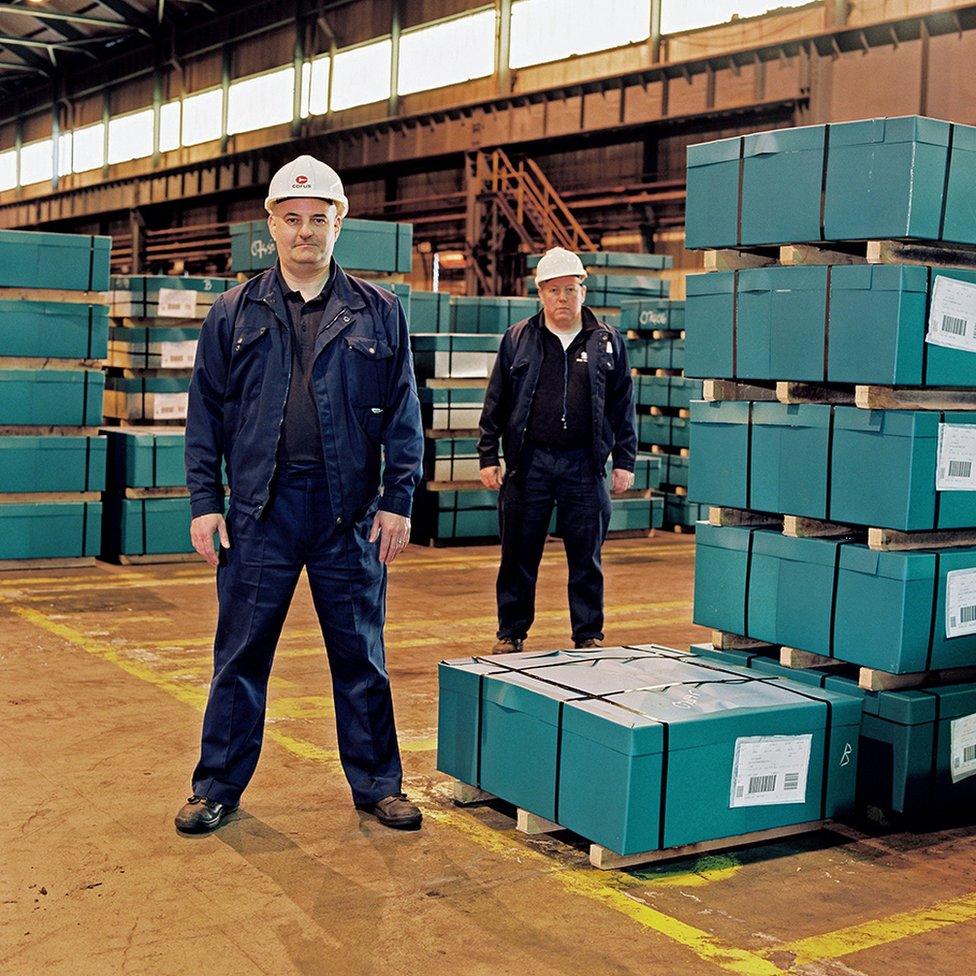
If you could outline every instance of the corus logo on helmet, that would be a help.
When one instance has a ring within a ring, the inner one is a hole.
[[[299,187],[303,187],[307,185],[309,181],[307,176],[300,175],[295,178],[295,186]]]

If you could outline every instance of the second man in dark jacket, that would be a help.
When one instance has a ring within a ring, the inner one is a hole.
[[[633,386],[622,337],[584,305],[586,272],[577,254],[555,247],[541,257],[535,274],[542,308],[538,314],[511,327],[504,335],[487,389],[480,427],[479,452],[482,484],[500,491],[499,510],[502,552],[497,584],[498,622],[496,653],[521,651],[534,619],[536,586],[539,567],[554,508],[558,535],[562,535],[569,568],[569,601],[573,643],[578,648],[599,646],[603,638],[603,576],[600,556],[611,516],[610,491],[621,494],[632,486],[637,444]],[[607,485],[606,464],[612,456],[611,486]],[[500,447],[506,462],[503,476]]]

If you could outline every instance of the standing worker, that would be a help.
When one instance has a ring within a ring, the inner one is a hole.
[[[348,205],[338,173],[307,154],[286,165],[273,176],[265,206],[278,255],[278,265],[220,296],[202,327],[190,388],[186,435],[186,464],[192,511],[191,536],[195,550],[217,571],[218,612],[213,675],[203,724],[201,757],[192,777],[193,794],[175,818],[179,832],[204,833],[215,829],[235,808],[256,767],[262,742],[268,680],[276,647],[302,567],[306,568],[332,675],[340,759],[357,806],[391,828],[419,828],[422,814],[401,792],[402,773],[383,645],[387,567],[408,543],[413,493],[422,473],[422,429],[405,318],[394,295],[346,274],[331,257]],[[232,491],[227,520],[223,518],[222,462]],[[385,461],[379,497],[381,448]]]
[[[503,337],[489,383],[480,424],[480,476],[485,487],[500,491],[501,561],[497,580],[498,630],[494,653],[521,652],[534,619],[536,579],[554,507],[557,512],[557,530],[563,539],[569,568],[568,592],[573,641],[576,648],[598,647],[603,639],[603,577],[600,550],[608,532],[611,508],[605,473],[608,458],[612,455],[612,492],[621,494],[632,486],[637,443],[633,386],[622,337],[584,305],[586,271],[577,255],[558,246],[544,253],[534,273],[542,306],[539,313],[510,327]],[[498,454],[501,441],[506,467],[504,478]]]

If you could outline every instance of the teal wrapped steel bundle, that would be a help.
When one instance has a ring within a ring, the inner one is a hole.
[[[433,431],[460,430],[470,431],[478,429],[484,402],[484,388],[455,387],[437,388],[419,387],[418,392],[421,408],[422,419],[425,429]]]
[[[104,438],[78,435],[48,435],[38,436],[17,435],[13,436],[0,436],[0,493],[53,492],[87,492],[104,490],[106,482],[106,443]]]
[[[450,331],[457,333],[480,333],[501,334],[517,322],[535,315],[541,309],[536,298],[510,297],[483,297],[455,296],[451,301]]]
[[[138,488],[183,487],[185,483],[184,454],[185,438],[182,430],[169,428],[159,430],[145,429],[108,429],[104,431],[102,440],[107,444],[107,484],[109,489],[118,491],[128,487]]]
[[[434,379],[487,379],[491,374],[501,337],[497,334],[472,334],[442,333],[438,334],[413,334],[410,338],[415,372],[419,380]]]
[[[0,425],[85,426],[98,425],[101,421],[105,376],[100,370],[58,370],[0,369]]]
[[[113,418],[146,421],[185,420],[186,416],[189,381],[189,375],[174,377],[108,377],[106,381],[105,398],[105,416]]]
[[[685,326],[685,301],[649,298],[641,300],[621,302],[619,326],[622,331],[648,333],[660,331],[671,332],[681,332]]]
[[[580,259],[586,269],[598,269],[601,274],[618,272],[626,274],[638,270],[642,271],[665,270],[672,267],[673,260],[669,255],[646,253],[601,251],[589,251],[579,253]],[[527,267],[534,270],[542,255],[529,255],[527,259]]]
[[[0,356],[30,358],[103,359],[107,356],[109,328],[107,306],[95,304],[41,301],[0,300]]]
[[[441,663],[440,681],[450,700],[440,716],[439,741],[457,738],[478,748],[472,764],[481,787],[537,815],[556,822],[620,854],[645,852],[781,826],[811,822],[848,812],[853,806],[861,701],[855,697],[766,676],[662,648],[609,649],[600,659],[584,660],[566,651],[545,659],[511,661],[512,657]],[[457,768],[445,751],[443,764]]]
[[[446,292],[413,291],[411,295],[410,308],[408,316],[409,328],[412,333],[447,332],[451,331],[451,295]]]
[[[107,494],[104,501],[102,557],[113,559],[122,556],[136,556],[193,552],[189,534],[191,517],[189,497],[136,499],[125,498],[117,494]]]
[[[0,287],[81,291],[104,291],[108,289],[111,237],[104,236],[11,230],[0,230]]]
[[[669,492],[665,496],[665,526],[680,526],[684,528],[693,528],[700,522],[708,519],[708,510],[707,506],[688,501],[688,497]]]
[[[101,527],[101,502],[66,502],[0,504],[0,560],[17,560],[57,558],[72,558],[97,555],[99,551]]]
[[[750,419],[753,403],[745,401],[694,401],[691,406],[690,423],[692,450],[699,460],[691,466],[689,477],[689,498],[694,501],[739,508],[747,508],[749,495],[749,449]]]
[[[665,480],[663,473],[667,456],[643,453],[639,452],[636,457],[634,473],[635,478],[632,490],[644,491],[657,488]]]
[[[611,498],[611,517],[609,525],[609,531],[645,531],[662,527],[664,517],[664,498],[658,494],[645,498]]]
[[[198,326],[182,327],[155,326],[125,327],[111,327],[109,345],[109,365],[125,368],[156,369],[189,369],[193,366],[200,330]]]
[[[476,438],[449,438],[445,437],[425,441],[424,474],[425,479],[438,482],[471,481],[478,481],[480,477],[480,467]]]
[[[498,532],[497,492],[484,489],[441,491],[429,491],[422,488],[416,495],[412,536],[418,542],[469,539],[497,538]]]
[[[976,798],[976,767],[971,750],[976,743],[973,733],[976,710],[976,684],[937,685],[913,690],[870,692],[859,688],[856,678],[837,674],[837,668],[797,671],[783,667],[774,659],[757,654],[714,651],[709,645],[693,645],[690,651],[724,663],[755,669],[858,697],[863,700],[856,796],[860,809],[873,807],[921,821],[969,813]]]

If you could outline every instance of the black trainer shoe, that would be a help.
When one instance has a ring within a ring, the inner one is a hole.
[[[603,646],[601,641],[595,638],[591,638],[575,643],[575,649],[593,649],[600,648]]]
[[[490,653],[493,655],[513,653],[520,653],[524,651],[525,640],[521,638],[503,638],[498,640],[492,648]]]
[[[180,833],[193,834],[208,833],[218,828],[229,814],[238,809],[238,805],[228,806],[193,794],[175,817],[176,828]]]
[[[422,820],[422,814],[419,808],[408,800],[404,793],[390,795],[373,804],[357,805],[357,809],[374,815],[381,824],[391,828],[405,830],[416,830],[420,828]]]

